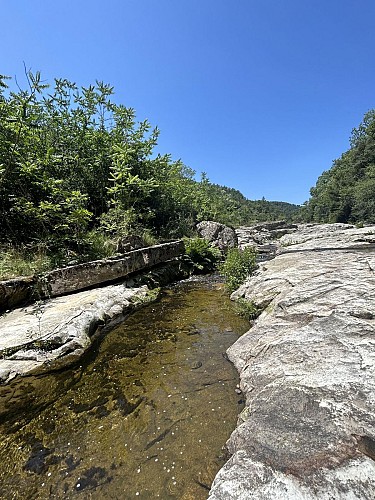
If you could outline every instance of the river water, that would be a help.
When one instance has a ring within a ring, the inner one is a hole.
[[[223,446],[235,427],[238,414],[243,408],[242,396],[235,391],[238,380],[237,372],[222,354],[250,326],[236,314],[220,283],[214,279],[201,278],[181,283],[163,291],[161,299],[138,311],[106,335],[77,367],[57,373],[21,379],[0,390],[0,498],[9,499],[79,498],[108,499],[205,499],[214,476],[227,459]]]

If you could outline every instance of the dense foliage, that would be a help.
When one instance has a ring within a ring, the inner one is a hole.
[[[193,264],[196,273],[205,272],[209,272],[215,270],[218,263],[222,256],[220,250],[212,246],[208,241],[203,238],[195,237],[191,238],[185,238],[184,240],[186,253],[190,258]]]
[[[65,247],[80,253],[97,242],[92,232],[109,237],[146,232],[159,238],[170,238],[190,234],[197,220],[211,219],[231,225],[248,224],[254,221],[284,217],[286,210],[290,216],[297,207],[268,202],[246,200],[239,191],[210,183],[204,174],[200,182],[194,179],[195,172],[179,161],[173,161],[169,155],[154,154],[160,130],[151,127],[148,121],[136,122],[135,110],[112,102],[113,88],[99,81],[88,87],[80,87],[65,79],[55,79],[52,86],[42,83],[40,73],[26,72],[28,88],[22,89],[4,76],[0,77],[0,242],[8,242],[13,245],[42,243],[52,252]]]
[[[358,128],[353,129],[350,141],[350,149],[343,154],[340,158],[334,161],[331,169],[324,172],[319,178],[315,187],[311,189],[311,197],[304,210],[306,220],[316,222],[342,222],[365,223],[375,223],[375,110],[370,110],[365,116]]]

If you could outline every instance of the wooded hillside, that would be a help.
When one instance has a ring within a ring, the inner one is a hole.
[[[324,172],[319,178],[315,187],[311,189],[311,197],[306,205],[304,213],[306,220],[314,222],[341,222],[364,223],[375,223],[375,110],[371,110],[365,114],[363,121],[358,128],[354,128],[350,140],[350,149],[344,153],[340,158],[335,160],[331,169]]]

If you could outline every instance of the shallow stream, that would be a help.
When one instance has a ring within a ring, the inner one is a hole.
[[[80,366],[57,373],[21,379],[0,390],[0,498],[13,499],[51,498],[136,499],[205,499],[214,476],[227,459],[223,446],[235,427],[237,416],[243,407],[242,395],[236,393],[237,372],[222,354],[250,326],[236,314],[220,283],[212,279],[202,278],[185,282],[164,290],[160,300],[138,311],[109,333],[82,361]]]

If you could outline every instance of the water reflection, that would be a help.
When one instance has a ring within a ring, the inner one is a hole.
[[[69,371],[15,382],[0,392],[1,443],[0,448],[0,476],[4,498],[125,498],[202,499],[207,497],[207,492],[214,476],[225,460],[222,447],[235,425],[238,412],[242,409],[242,399],[235,391],[237,372],[223,356],[224,351],[248,328],[248,323],[236,315],[218,283],[192,281],[166,290],[161,300],[137,312],[109,334],[81,366]]]

